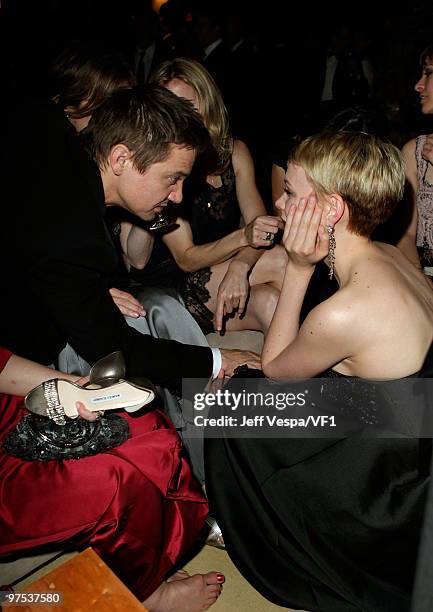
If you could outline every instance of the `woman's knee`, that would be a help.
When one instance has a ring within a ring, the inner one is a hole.
[[[277,289],[267,284],[261,284],[251,288],[251,303],[253,306],[255,316],[262,325],[262,329],[267,328],[269,325],[277,305],[280,293]]]

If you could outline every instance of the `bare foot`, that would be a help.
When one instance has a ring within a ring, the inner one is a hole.
[[[168,578],[167,578],[166,582],[170,582],[178,580],[183,580],[186,578],[190,577],[190,575],[186,570],[180,569],[173,574]]]
[[[223,575],[216,572],[210,572],[206,574],[198,574],[188,577],[174,577],[179,575],[178,571],[167,581],[162,583],[158,589],[148,598],[143,602],[144,606],[151,612],[202,612],[208,609],[216,600],[221,593],[222,585],[225,579]]]

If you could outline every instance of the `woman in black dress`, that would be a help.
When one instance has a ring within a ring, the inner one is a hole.
[[[400,437],[365,439],[372,408],[380,414],[381,404],[372,407],[352,400],[365,379],[395,380],[432,374],[433,294],[428,282],[395,247],[369,240],[373,230],[390,216],[403,193],[404,169],[398,149],[368,134],[343,132],[310,137],[298,146],[289,159],[284,193],[277,202],[286,223],[283,240],[289,259],[279,302],[265,341],[262,357],[263,372],[272,379],[287,378],[332,377],[337,399],[335,409],[345,415],[351,404],[351,417],[359,422],[360,436],[343,438],[275,439],[207,439],[207,490],[214,514],[221,526],[228,552],[241,572],[266,597],[277,604],[314,612],[389,611],[408,610],[428,478],[431,440]],[[339,291],[313,309],[299,327],[299,316],[305,292],[316,264],[324,259],[339,283]],[[412,406],[408,404],[406,416],[410,417]],[[350,391],[342,392],[344,380]]]

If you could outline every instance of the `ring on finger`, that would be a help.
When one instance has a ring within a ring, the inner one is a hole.
[[[274,236],[272,232],[267,232],[265,236],[265,240],[269,241],[273,241],[274,237]]]

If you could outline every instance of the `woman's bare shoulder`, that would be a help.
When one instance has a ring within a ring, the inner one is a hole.
[[[415,154],[416,144],[416,138],[412,138],[403,145],[401,149],[402,154],[405,158],[406,155],[413,155]]]
[[[234,139],[233,144],[232,161],[234,169],[241,167],[246,163],[250,163],[252,159],[251,154],[246,144],[242,140]]]
[[[331,336],[345,334],[352,329],[361,309],[358,303],[359,296],[355,296],[353,291],[345,287],[339,289],[335,294],[314,308],[308,315],[305,320],[304,324],[307,328],[311,328],[309,332],[319,331],[323,334]]]

